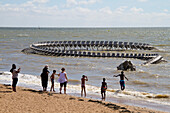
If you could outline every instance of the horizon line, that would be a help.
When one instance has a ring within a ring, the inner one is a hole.
[[[109,26],[111,27],[103,26],[62,26],[58,27],[54,26],[56,27],[50,26],[41,26],[43,27],[37,26],[38,27],[34,26],[0,26],[0,28],[34,28],[38,29],[45,28],[170,28],[170,26],[130,26],[132,27],[128,26],[117,26],[113,27]]]

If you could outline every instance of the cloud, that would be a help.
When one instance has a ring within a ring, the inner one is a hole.
[[[50,1],[48,0],[33,0],[30,2],[35,3],[46,3]]]
[[[66,3],[67,8],[68,7],[72,7],[76,5],[80,5],[78,6],[83,5],[89,5],[94,4],[102,0],[80,0],[82,1],[76,0],[67,0]]]
[[[101,0],[89,0],[85,1],[87,0],[81,0],[83,1],[79,1],[80,6],[81,4],[86,5],[93,4],[99,2]]]
[[[170,12],[166,9],[162,10],[165,12]]]
[[[106,8],[101,8],[99,11],[99,12],[108,14],[112,14],[112,10],[108,7],[104,7]]]
[[[119,13],[123,13],[128,7],[129,6],[122,6],[120,7],[115,10],[115,12]]]
[[[149,0],[137,0],[140,2],[147,2]]]
[[[87,8],[77,7],[75,8],[75,12],[78,12],[86,14],[91,12],[91,10]]]
[[[158,26],[170,26],[170,14],[165,12],[169,10],[165,9],[163,13],[151,13],[153,12],[148,13],[144,12],[145,11],[141,8],[132,7],[132,8],[125,6],[118,7],[118,8],[114,10],[109,7],[102,7],[99,9],[92,9],[85,7],[81,6],[77,6],[69,8],[61,9],[60,7],[59,9],[57,5],[52,6],[48,6],[40,3],[41,4],[34,3],[30,1],[22,4],[0,4],[0,16],[2,17],[0,23],[1,27],[4,26],[18,26],[16,27],[25,26],[31,26],[35,27],[39,26],[64,27],[116,27],[124,26],[129,27],[136,27],[151,26],[149,27]],[[74,4],[74,0],[72,0],[72,4],[78,5],[77,0]]]
[[[145,11],[141,8],[138,8],[134,7],[129,10],[136,13],[138,12],[142,12]]]
[[[49,7],[43,6],[41,4],[37,4],[39,5],[33,3],[32,1],[28,1],[28,2],[21,4],[7,4],[1,5],[0,3],[0,12],[6,12],[8,15],[8,13],[12,13],[14,14],[19,13],[16,15],[20,14],[24,14],[25,12],[25,16],[26,15],[33,14],[31,15],[37,14],[35,15],[40,14],[40,15],[43,14],[49,15],[51,14],[53,15],[57,10],[58,12],[58,8],[57,6],[53,6]]]
[[[78,4],[79,3],[75,0],[67,0],[66,3],[67,8],[68,7],[73,6]]]

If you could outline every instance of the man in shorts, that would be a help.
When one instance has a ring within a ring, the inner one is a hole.
[[[113,75],[113,77],[117,77],[120,76],[120,82],[121,90],[124,90],[125,88],[125,83],[124,78],[126,78],[128,82],[128,78],[125,76],[123,71],[121,71],[121,74],[117,75]]]

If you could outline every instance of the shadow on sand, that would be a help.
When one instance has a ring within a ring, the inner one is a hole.
[[[31,89],[23,89],[23,91],[28,91],[40,94],[46,93],[40,90],[39,91]]]

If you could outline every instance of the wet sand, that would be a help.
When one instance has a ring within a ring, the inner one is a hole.
[[[55,93],[45,92],[40,91],[21,87],[17,87],[17,92],[12,92],[12,89],[10,85],[4,85],[0,84],[0,113],[19,113],[17,112],[24,113],[41,113],[45,112],[47,113],[51,112],[52,113],[56,112],[61,113],[96,113],[94,112],[103,113],[140,113],[165,113],[163,112],[157,111],[145,108],[143,108],[132,106],[118,104],[101,101],[92,99],[82,98],[68,95]]]

